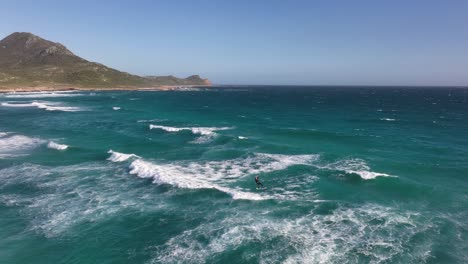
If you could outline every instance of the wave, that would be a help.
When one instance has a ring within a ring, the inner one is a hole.
[[[215,131],[228,130],[233,128],[231,127],[171,127],[167,126],[155,125],[149,124],[150,129],[160,129],[169,132],[179,132],[184,130],[188,130],[192,132],[193,134],[206,135],[211,135],[215,134]]]
[[[370,171],[354,171],[350,170],[346,172],[352,174],[356,174],[358,175],[363,179],[365,180],[374,179],[377,177],[395,177],[388,174],[383,173],[379,173]]]
[[[248,137],[242,136],[238,136],[238,139],[242,140],[247,139],[248,139]]]
[[[416,251],[407,248],[411,241],[428,232],[433,235],[437,233],[438,228],[433,226],[430,219],[422,217],[416,212],[395,209],[373,204],[367,204],[359,206],[348,207],[340,205],[327,214],[313,212],[285,218],[275,216],[276,211],[269,208],[257,208],[253,210],[245,210],[239,215],[238,211],[225,209],[221,218],[217,215],[210,216],[198,225],[167,240],[165,244],[156,248],[155,257],[152,263],[182,263],[188,260],[192,263],[204,263],[226,251],[245,250],[244,246],[261,242],[265,245],[289,245],[284,247],[266,247],[261,254],[256,254],[254,250],[247,250],[243,256],[243,262],[250,263],[338,263],[359,262],[358,256],[363,256],[369,263],[390,263],[397,262],[402,259],[407,259],[411,262],[423,262],[427,259],[426,252],[431,250],[430,237],[424,238]]]
[[[262,195],[250,192],[237,188],[228,187],[225,185],[232,182],[236,179],[256,174],[285,169],[290,166],[304,164],[308,164],[318,158],[318,155],[295,155],[265,154],[260,153],[246,158],[240,158],[231,160],[181,163],[183,162],[168,164],[157,164],[146,161],[142,159],[136,159],[129,165],[130,173],[142,178],[151,178],[155,184],[169,184],[180,188],[193,189],[214,189],[228,194],[234,199],[257,200],[272,199],[276,197],[266,194]],[[124,154],[128,156],[134,154]]]
[[[53,92],[28,92],[12,93],[8,93],[4,95],[4,97],[11,98],[42,98],[63,97],[70,97],[83,96],[84,94],[71,91],[55,91]]]
[[[396,119],[388,118],[380,118],[380,120],[384,121],[388,121],[393,122],[391,121],[396,121]]]
[[[52,141],[50,141],[47,146],[47,147],[51,149],[61,150],[65,150],[70,146],[63,144],[59,144]]]
[[[127,160],[131,158],[140,158],[140,157],[134,154],[128,154],[112,151],[114,150],[109,150],[108,153],[111,154],[109,158],[107,160],[114,162],[122,162]]]
[[[313,175],[306,175],[293,181],[283,179],[286,184],[284,188],[272,189],[261,194],[253,193],[243,189],[229,187],[236,183],[237,179],[275,171],[280,171],[292,166],[302,165],[331,170],[339,170],[351,174],[356,174],[365,180],[373,179],[380,176],[394,177],[384,173],[373,172],[363,160],[356,159],[346,160],[324,165],[319,164],[319,155],[315,154],[299,155],[256,153],[245,157],[228,160],[188,162],[181,161],[170,163],[156,163],[148,161],[134,154],[121,153],[110,150],[111,156],[107,159],[116,162],[121,162],[132,159],[128,172],[142,178],[150,178],[156,184],[168,184],[179,188],[194,189],[214,189],[228,194],[234,199],[260,200],[267,199],[292,200],[306,200],[310,201],[317,198],[313,190],[305,193],[299,186],[301,182],[311,183],[319,179]]]
[[[191,143],[198,143],[198,144],[210,142],[210,141],[219,134],[215,133],[217,131],[233,129],[232,127],[174,127],[150,124],[149,127],[151,129],[160,129],[170,133],[184,131],[189,131],[193,134],[201,135],[202,136],[196,139]]]
[[[142,123],[155,122],[160,122],[167,121],[167,119],[162,119],[154,118],[156,119],[142,120],[137,120],[138,123]]]
[[[0,157],[13,157],[19,154],[25,154],[24,151],[34,148],[44,143],[45,141],[39,138],[33,138],[21,135],[11,135],[8,133],[0,137]]]
[[[356,174],[360,176],[361,178],[365,180],[374,179],[377,177],[391,177],[391,175],[384,173],[375,172],[371,171],[369,166],[365,163],[365,161],[358,159],[352,159],[350,160],[346,160],[340,164],[336,169],[343,170],[347,173],[352,174]]]
[[[367,180],[374,179],[377,177],[395,177],[397,176],[390,175],[385,173],[373,172],[364,160],[358,159],[351,159],[340,161],[322,166],[316,166],[322,169],[326,169],[337,170],[343,171],[349,174],[354,174],[359,175],[362,179]]]
[[[295,205],[278,203],[259,206],[250,205],[240,207],[211,200],[203,199],[200,209],[216,206],[217,214],[205,214],[209,211],[194,210],[192,217],[184,220],[187,224],[173,232],[168,239],[154,245],[146,245],[153,250],[153,260],[147,263],[205,263],[218,258],[225,252],[244,250],[241,261],[249,263],[339,263],[358,262],[363,259],[371,263],[391,263],[405,260],[409,263],[425,262],[433,258],[433,254],[428,254],[434,246],[432,242],[446,225],[430,212],[408,210],[394,206],[385,206],[372,203],[358,204],[346,202],[332,203],[325,213],[322,207],[302,208]],[[114,164],[98,162],[55,167],[26,164],[0,169],[2,191],[18,184],[24,184],[42,190],[34,195],[23,192],[0,192],[0,204],[9,207],[16,206],[29,231],[39,232],[47,238],[60,236],[61,240],[75,236],[77,228],[87,223],[91,228],[100,227],[114,217],[130,217],[135,214],[148,215],[164,214],[169,215],[180,214],[180,209],[171,202],[174,193],[167,192],[156,195],[153,188],[135,188]],[[259,243],[272,246],[264,247],[260,255],[252,245]],[[288,245],[283,248],[274,245]],[[187,205],[194,203],[181,201]]]
[[[20,212],[26,221],[31,221],[28,225],[30,230],[42,232],[46,237],[53,237],[66,234],[70,229],[79,224],[96,222],[100,220],[104,221],[113,215],[121,216],[135,211],[146,212],[160,210],[166,206],[164,195],[156,196],[151,188],[138,188],[128,185],[128,175],[122,174],[122,170],[109,163],[91,162],[65,166],[44,166],[27,163],[6,168],[0,170],[0,190],[14,186],[26,184],[42,190],[33,194],[19,191],[13,193],[0,191],[0,205],[11,206],[21,206]]]
[[[149,127],[151,129],[161,129],[168,132],[178,132],[184,130],[192,130],[189,128],[182,128],[170,127],[166,126],[154,125],[150,124]]]
[[[134,161],[130,165],[130,174],[134,174],[141,178],[149,178],[153,179],[153,183],[160,184],[169,184],[180,188],[193,189],[215,189],[230,195],[233,199],[252,200],[263,200],[268,198],[255,193],[252,193],[221,186],[211,182],[205,178],[199,178],[185,172],[176,166],[166,165],[159,165],[151,163],[139,159]]]
[[[35,107],[39,109],[44,109],[48,111],[58,111],[71,112],[82,111],[82,109],[78,107],[60,106],[59,103],[51,102],[42,102],[34,101],[30,103],[19,103],[5,102],[1,103],[2,106],[11,107]]]
[[[116,111],[121,109],[121,107],[112,107],[113,110],[117,110]]]

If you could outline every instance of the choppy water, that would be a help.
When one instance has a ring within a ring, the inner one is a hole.
[[[0,263],[325,263],[468,263],[468,89],[442,88],[274,87],[233,87],[164,92],[82,92],[6,94],[0,96]],[[266,189],[256,190],[254,175],[259,175]]]

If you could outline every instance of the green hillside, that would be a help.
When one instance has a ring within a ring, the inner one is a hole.
[[[184,79],[171,76],[149,77],[143,77],[119,71],[98,63],[88,61],[75,55],[62,44],[49,41],[39,37],[30,33],[17,32],[8,36],[0,41],[0,87],[5,88],[28,87],[42,86],[47,87],[116,88],[131,88],[152,87],[166,85],[210,85],[209,80],[200,78],[197,74]]]

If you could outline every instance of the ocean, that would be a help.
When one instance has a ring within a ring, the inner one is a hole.
[[[178,91],[96,91],[13,93],[0,95],[0,263],[321,263],[468,263],[468,88],[366,87],[233,86],[229,87],[189,88]],[[265,188],[256,189],[254,176],[258,175]]]

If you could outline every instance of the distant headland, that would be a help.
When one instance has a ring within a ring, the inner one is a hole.
[[[116,70],[99,63],[88,61],[74,54],[62,44],[50,41],[30,33],[22,32],[14,32],[0,41],[0,92],[13,91],[66,90],[74,89],[101,90],[109,89],[116,90],[139,89],[171,89],[176,87],[205,86],[210,86],[212,82],[197,75],[193,75],[186,78],[179,78],[172,76],[139,76]]]

